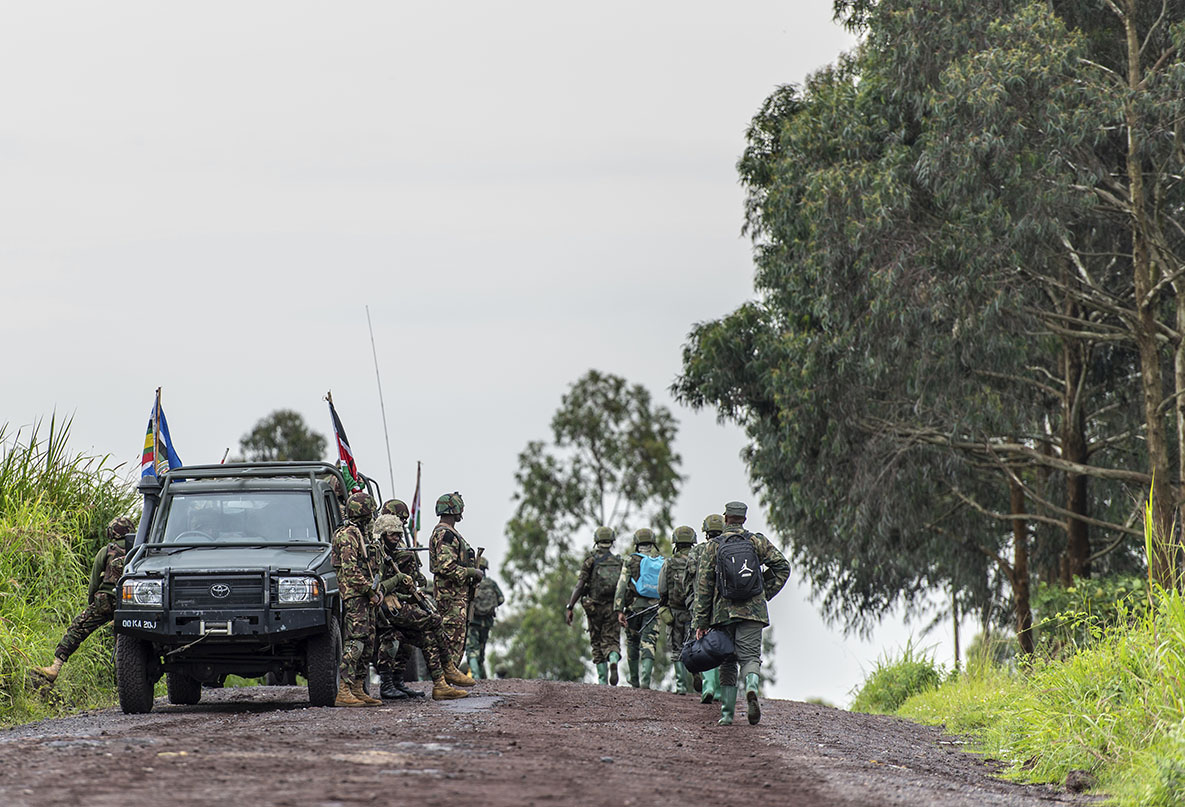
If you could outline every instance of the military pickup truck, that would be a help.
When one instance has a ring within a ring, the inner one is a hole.
[[[183,467],[141,482],[145,511],[122,578],[114,618],[117,690],[124,713],[146,713],[152,709],[155,683],[165,674],[169,702],[194,705],[201,699],[202,685],[219,685],[228,674],[294,681],[297,673],[306,676],[311,705],[330,706],[335,700],[341,651],[341,607],[336,576],[330,558],[330,538],[342,519],[336,490],[346,489],[339,469],[326,463],[236,463],[220,465]]]

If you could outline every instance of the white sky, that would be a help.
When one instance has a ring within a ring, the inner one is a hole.
[[[416,459],[424,460],[425,500],[457,488],[466,496],[466,535],[500,564],[517,455],[528,440],[548,437],[548,422],[568,384],[592,367],[647,385],[683,422],[678,443],[688,478],[676,517],[695,526],[731,498],[755,503],[740,459],[743,433],[671,404],[666,389],[680,369],[680,347],[692,323],[724,315],[753,294],[750,246],[740,235],[743,199],[734,168],[748,121],[777,84],[800,81],[853,43],[831,20],[831,2],[476,3],[311,2],[7,3],[0,11],[0,335],[5,347],[0,419],[14,428],[54,412],[74,415],[74,446],[136,464],[154,388],[161,385],[172,432],[185,462],[216,462],[258,418],[279,407],[297,409],[318,431],[332,433],[322,395],[331,388],[363,471],[389,484],[364,304],[373,318],[396,466],[396,494],[410,498]],[[822,624],[802,582],[793,582],[773,604],[778,680],[770,694],[841,702],[884,648],[897,649],[911,631],[887,623],[872,643],[849,640]],[[753,508],[749,527],[762,529],[764,517]]]

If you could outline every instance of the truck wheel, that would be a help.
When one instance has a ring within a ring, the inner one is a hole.
[[[272,672],[267,673],[265,677],[265,685],[270,686],[293,686],[297,684],[297,673],[294,671],[287,670],[278,673]]]
[[[312,706],[332,706],[336,699],[338,687],[338,675],[342,652],[340,627],[336,618],[330,617],[327,632],[311,638],[306,642],[306,668],[309,698]]]
[[[180,672],[168,672],[166,676],[166,684],[168,699],[171,704],[182,705],[193,705],[199,703],[201,696],[201,682],[192,677]]]
[[[116,637],[116,681],[121,710],[127,714],[146,714],[152,709],[153,703],[155,679],[153,669],[152,647],[149,643],[131,636],[121,634]]]

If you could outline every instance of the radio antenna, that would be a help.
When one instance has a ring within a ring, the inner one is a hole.
[[[376,384],[377,384],[387,452],[391,495],[395,496],[395,490],[391,450],[384,402],[374,337],[368,305],[365,306],[368,326],[376,375]]]

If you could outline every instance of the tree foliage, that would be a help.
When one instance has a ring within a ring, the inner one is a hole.
[[[300,414],[292,410],[279,409],[259,420],[249,432],[240,439],[240,448],[245,459],[252,462],[265,461],[318,461],[324,459],[327,443],[326,437],[309,428]]]

